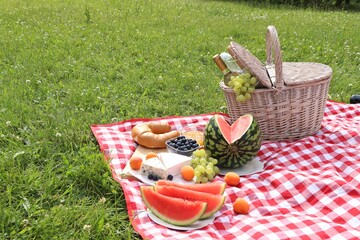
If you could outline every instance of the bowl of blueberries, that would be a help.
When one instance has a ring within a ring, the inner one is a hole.
[[[196,140],[188,138],[187,138],[183,135],[181,135],[177,137],[169,140],[166,143],[167,150],[172,153],[180,154],[182,155],[189,156],[193,155],[191,154],[200,147]]]

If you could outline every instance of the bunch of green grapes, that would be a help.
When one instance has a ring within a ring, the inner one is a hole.
[[[236,94],[236,100],[240,102],[244,102],[249,99],[251,98],[251,94],[255,91],[255,87],[257,83],[257,79],[247,72],[240,74],[237,76],[232,76],[231,79],[228,84],[235,92]]]
[[[220,171],[220,170],[216,165],[218,162],[215,158],[209,157],[206,153],[204,149],[199,149],[195,151],[194,151],[192,156],[191,165],[194,169],[194,173],[196,177],[196,182],[199,183],[205,183],[212,180]]]

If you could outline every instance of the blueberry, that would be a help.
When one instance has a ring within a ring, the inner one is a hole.
[[[169,181],[173,180],[173,176],[171,174],[167,176],[167,180],[171,180]]]
[[[149,174],[148,177],[149,180],[151,180],[155,177],[151,174]]]
[[[155,181],[159,180],[159,177],[155,175],[154,175],[152,180]]]

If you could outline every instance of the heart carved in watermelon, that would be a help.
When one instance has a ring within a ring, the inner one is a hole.
[[[206,210],[207,206],[207,203],[198,201],[199,202],[185,200],[178,198],[166,196],[156,192],[152,186],[141,186],[140,190],[143,201],[147,207],[156,216],[164,221],[174,225],[183,226],[189,225],[195,222],[201,218]]]
[[[260,149],[261,145],[261,132],[258,124],[251,114],[247,114],[240,117],[231,125],[220,115],[215,115],[211,118],[206,126],[204,134],[204,146],[208,155],[218,160],[218,167],[233,168],[240,167],[244,165],[255,157]]]

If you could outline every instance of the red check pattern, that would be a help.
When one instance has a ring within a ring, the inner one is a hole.
[[[227,197],[224,205],[217,214],[213,223],[201,229],[188,231],[180,231],[172,230],[154,223],[144,212],[145,208],[140,195],[139,188],[143,183],[127,179],[121,179],[120,175],[127,162],[137,148],[131,137],[131,128],[137,124],[155,119],[133,119],[112,124],[90,126],[98,142],[101,150],[109,161],[114,179],[120,183],[125,195],[129,217],[135,230],[145,239],[307,239],[311,240],[320,239],[340,239],[347,240],[360,238],[360,104],[356,105],[343,104],[329,101],[327,103],[321,129],[316,135],[307,137],[297,141],[269,142],[264,142],[257,156],[264,164],[264,170],[258,173],[241,177],[241,184],[237,187],[227,187],[225,193]],[[185,117],[169,117],[157,119],[168,123],[178,130],[189,125],[204,127],[213,114],[208,114]],[[249,214],[245,215],[233,214],[232,203],[238,197],[244,197],[251,205]],[[223,181],[223,177],[217,176],[214,181]]]

